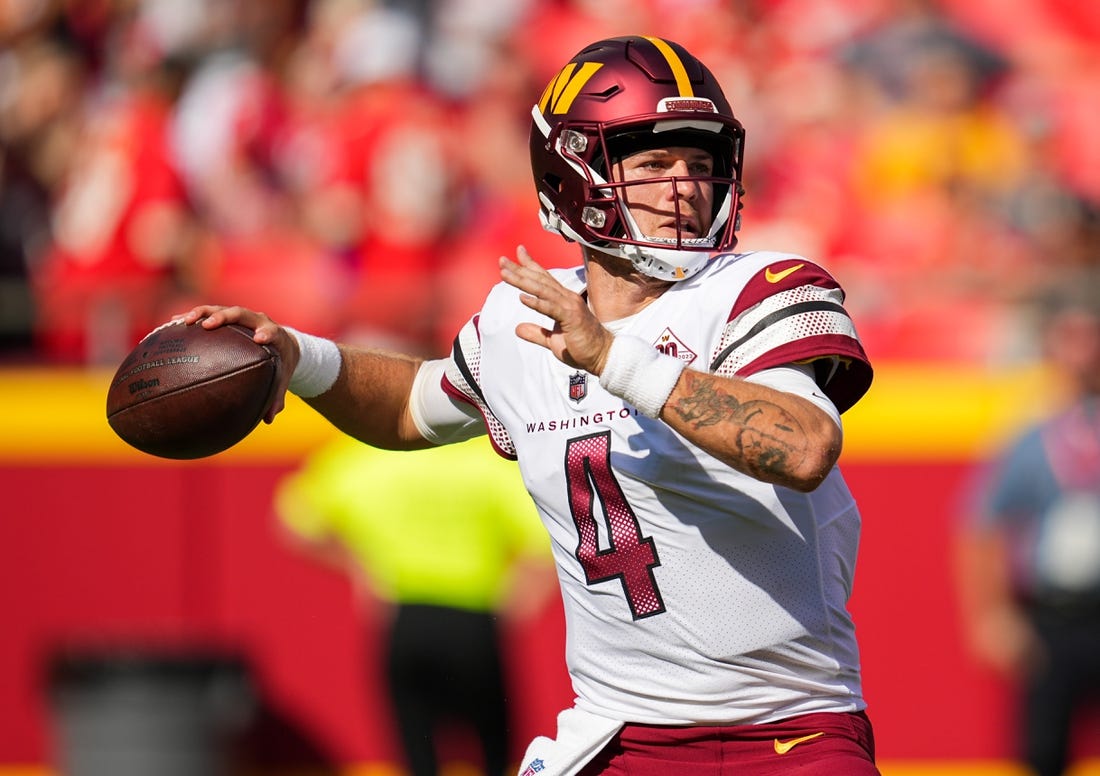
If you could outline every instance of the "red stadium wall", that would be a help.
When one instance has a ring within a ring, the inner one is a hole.
[[[270,511],[275,483],[331,431],[295,402],[273,427],[263,426],[234,451],[202,462],[165,463],[133,452],[113,437],[102,418],[105,375],[46,372],[0,372],[0,510],[0,609],[5,637],[0,640],[0,764],[44,764],[53,759],[55,730],[48,692],[51,662],[65,655],[150,654],[169,656],[212,654],[241,657],[250,668],[276,739],[316,748],[336,764],[390,762],[396,757],[382,695],[378,645],[371,636],[384,612],[359,605],[348,580],[308,559],[284,540]],[[872,395],[849,415],[843,468],[862,505],[864,540],[852,604],[861,636],[867,693],[882,761],[1005,760],[1011,753],[1010,689],[974,666],[963,651],[954,597],[950,546],[961,495],[974,464],[1027,418],[1018,415],[1022,397],[1042,395],[1043,375],[1027,371],[1004,375],[960,375],[898,365],[881,369]],[[531,735],[552,732],[555,714],[571,697],[562,662],[562,617],[554,604],[530,627],[507,634],[517,722],[514,736],[517,758]],[[1100,754],[1100,735],[1085,747]]]

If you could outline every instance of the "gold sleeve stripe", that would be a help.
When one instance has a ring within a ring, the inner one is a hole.
[[[680,58],[667,42],[662,39],[655,37],[646,36],[646,40],[650,41],[663,54],[671,69],[681,97],[694,97],[694,92],[688,74]]]

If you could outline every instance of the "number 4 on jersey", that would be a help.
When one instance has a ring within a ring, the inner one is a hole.
[[[569,440],[566,451],[566,468],[571,513],[579,533],[576,556],[584,571],[589,585],[616,579],[621,581],[633,618],[637,620],[664,612],[664,605],[651,569],[660,564],[652,538],[642,536],[638,519],[628,504],[611,468],[610,432],[604,432]],[[597,494],[604,515],[608,547],[600,550],[595,510]]]

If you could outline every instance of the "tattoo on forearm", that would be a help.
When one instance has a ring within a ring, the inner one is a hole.
[[[734,397],[719,393],[708,382],[699,380],[685,371],[688,391],[686,395],[675,403],[671,408],[685,421],[694,424],[696,428],[714,425],[731,417],[742,409],[741,403]]]
[[[734,424],[736,428],[734,439],[738,453],[749,472],[755,475],[784,475],[804,457],[805,434],[802,427],[792,415],[774,403],[757,400],[742,402],[735,397],[717,390],[712,381],[700,378],[685,371],[688,380],[685,395],[668,406],[678,416],[698,429],[726,422]]]

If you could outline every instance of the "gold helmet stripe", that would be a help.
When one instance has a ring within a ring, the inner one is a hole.
[[[671,69],[681,97],[693,97],[694,93],[689,76],[680,58],[666,41],[657,37],[643,36],[655,46],[665,58]]]
[[[552,97],[556,99],[564,87],[576,66],[572,61],[563,67],[547,86],[542,95],[539,102],[539,110],[545,114]]]
[[[597,62],[589,62],[582,64],[575,74],[576,64],[571,62],[564,67],[545,89],[539,101],[539,110],[545,115],[549,106],[553,114],[560,114],[568,112],[573,102],[585,84],[604,64]]]

